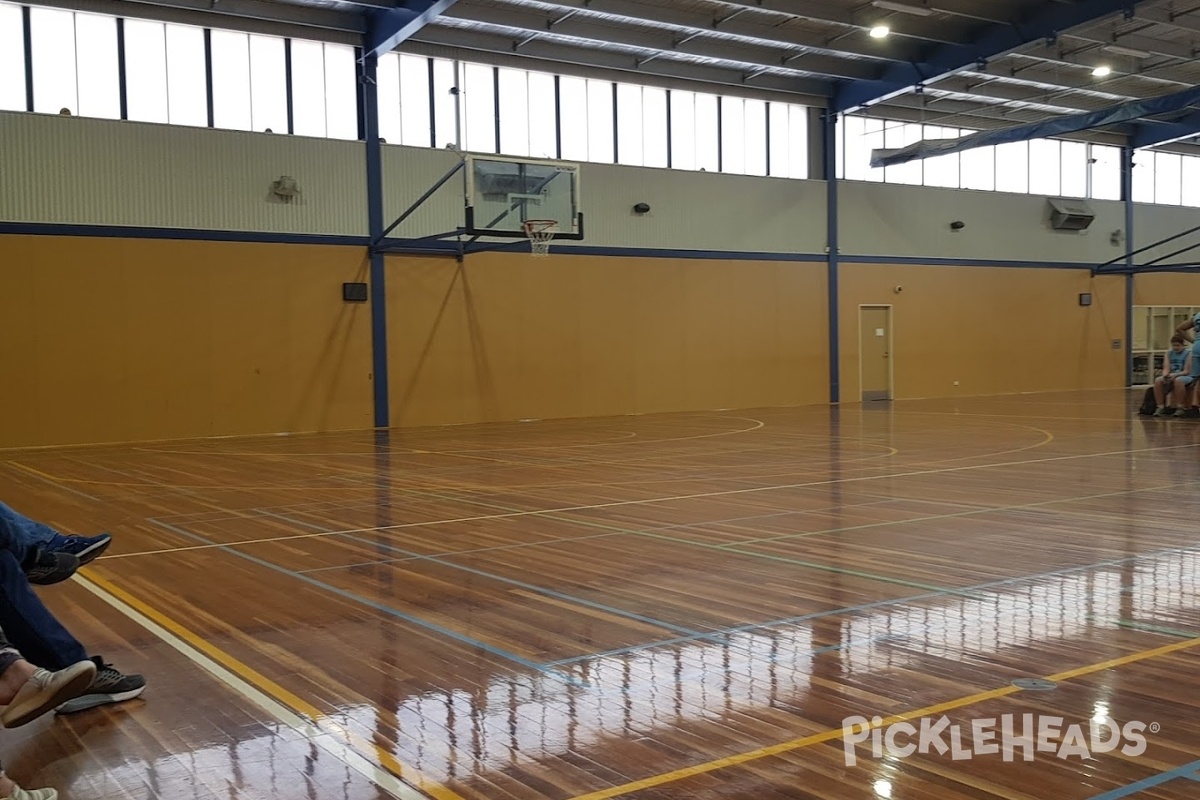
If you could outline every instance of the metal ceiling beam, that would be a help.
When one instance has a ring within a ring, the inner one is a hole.
[[[1153,96],[1152,92],[1142,87],[1133,88],[1123,75],[1099,80],[1084,70],[1049,66],[1039,62],[1020,62],[1028,65],[1015,68],[1008,65],[988,64],[987,71],[967,70],[955,74],[955,77],[974,79],[997,80],[1013,86],[1023,86],[1048,90],[1072,91],[1114,103],[1132,99]]]
[[[950,117],[968,116],[979,119],[993,120],[999,125],[1010,126],[1016,123],[1039,121],[1045,118],[1045,113],[970,102],[955,98],[946,98],[909,95],[904,95],[889,100],[886,105],[872,106],[879,109],[879,115],[886,117],[891,109],[903,108],[919,112],[918,118],[907,120],[933,125],[961,127],[974,127],[969,125],[945,121]]]
[[[1054,37],[1057,33],[1123,10],[1140,0],[1084,0],[1071,6],[1052,3],[1036,7],[1018,24],[991,24],[970,45],[940,45],[921,61],[906,65],[894,65],[878,80],[852,82],[839,90],[834,99],[834,109],[843,112],[904,93],[913,87],[976,64],[984,64],[990,59],[1036,41]]]
[[[347,5],[360,7],[365,9],[376,8],[391,8],[395,4],[390,0],[337,0],[341,3]]]
[[[658,31],[644,27],[623,27],[599,24],[581,15],[573,15],[559,22],[536,11],[521,11],[504,8],[458,7],[445,17],[509,29],[495,32],[503,34],[514,31],[545,38],[564,36],[587,40],[601,46],[606,44],[646,50],[697,56],[774,69],[785,69],[846,79],[857,79],[875,75],[878,71],[873,64],[838,59],[759,45],[749,45],[691,34],[673,35],[668,31]]]
[[[848,6],[826,4],[816,0],[725,0],[716,0],[724,5],[736,8],[747,8],[788,18],[832,24],[860,31],[864,37],[868,28],[886,21],[892,34],[885,40],[874,40],[881,52],[895,52],[894,48],[903,47],[896,40],[910,39],[943,44],[967,44],[970,40],[959,26],[867,6],[856,10]]]
[[[878,150],[873,153],[871,163],[873,167],[896,165],[935,156],[945,155],[975,148],[1030,140],[1097,128],[1186,109],[1200,102],[1200,87],[1193,87],[1183,91],[1148,100],[1133,101],[1090,113],[1066,116],[996,131],[990,131],[952,140],[922,141],[902,148]]]
[[[363,58],[377,57],[391,51],[425,27],[428,23],[454,5],[457,0],[402,0],[398,5],[385,9],[381,8],[370,11],[368,15],[368,30],[364,40]]]
[[[1200,111],[1196,111],[1174,123],[1145,122],[1139,123],[1131,138],[1130,143],[1133,148],[1143,148],[1157,146],[1181,141],[1195,137],[1200,134]]]
[[[800,48],[820,54],[838,57],[851,56],[868,59],[880,63],[908,60],[908,55],[875,46],[874,39],[869,42],[844,38],[832,42],[830,37],[746,20],[737,9],[723,17],[647,5],[633,0],[553,0],[553,4],[561,8],[564,14],[574,11],[586,17],[592,14],[602,14],[637,23],[671,26],[681,31],[712,33],[772,43],[783,49]],[[495,8],[495,6],[477,6],[467,0],[462,0],[455,10],[457,15],[477,19],[476,11]]]
[[[832,87],[828,82],[804,78],[765,74],[752,77],[744,70],[674,60],[665,56],[648,62],[635,55],[598,49],[585,48],[537,39],[522,43],[508,36],[484,32],[434,26],[428,26],[419,32],[412,40],[464,50],[511,55],[516,54],[527,58],[615,70],[637,74],[651,74],[717,84],[751,87],[803,95],[809,98],[828,98]],[[805,102],[798,96],[795,102]]]
[[[282,25],[358,33],[364,33],[366,25],[361,15],[329,9],[286,4],[264,0],[224,0],[215,4],[208,0],[38,0],[40,5],[118,16],[162,19],[169,16],[171,21],[204,26],[219,24],[215,19],[246,20]],[[155,9],[169,10],[176,13],[156,13]]]
[[[1105,32],[1092,25],[1086,25],[1065,35],[1078,40],[1104,45],[1109,44],[1119,45],[1160,56],[1187,59],[1193,58],[1195,54],[1187,44],[1167,42],[1133,32],[1129,33]],[[910,4],[931,10],[978,21],[1011,24],[1017,21],[999,5],[978,0],[919,0]],[[1164,24],[1174,24],[1174,17],[1167,9],[1136,10],[1135,17],[1150,22],[1160,21]],[[1200,30],[1200,23],[1193,28],[1185,24],[1184,30]]]
[[[981,92],[958,91],[944,87],[940,84],[935,87],[927,87],[920,96],[940,100],[953,100],[979,104],[1011,112],[1032,113],[1042,117],[1049,115],[1067,115],[1095,110],[1095,106],[1083,108],[1057,104],[1051,100],[1037,100],[1026,98],[1007,98]]]
[[[1111,56],[1104,53],[1096,46],[1085,51],[1044,53],[1035,51],[1029,51],[1012,54],[1015,61],[1034,61],[1045,64],[1074,66],[1087,71],[1080,74],[1091,77],[1091,71],[1100,66],[1108,66],[1112,71],[1111,76],[1104,80],[1111,82],[1124,78],[1135,78],[1164,87],[1191,86],[1194,82],[1185,78],[1174,77],[1170,72],[1175,65],[1158,63],[1148,65],[1140,64],[1134,69],[1122,70],[1119,63]]]
[[[1142,7],[1135,10],[1134,18],[1156,23],[1191,32],[1200,33],[1200,16],[1192,12],[1177,12],[1171,7]]]
[[[1001,101],[1034,104],[1056,107],[1055,113],[1071,113],[1091,111],[1102,105],[1120,101],[1127,98],[1101,98],[1063,89],[1017,84],[990,77],[982,79],[959,74],[949,77],[927,87],[924,92],[944,91],[977,97],[983,102]]]
[[[486,62],[499,67],[522,70],[549,71],[562,76],[579,77],[612,82],[624,82],[635,80],[640,85],[683,92],[706,92],[783,103],[796,103],[820,107],[825,105],[826,97],[796,93],[794,83],[789,82],[789,89],[783,90],[763,85],[758,78],[749,83],[739,81],[715,84],[697,78],[649,72],[644,68],[638,72],[636,78],[631,77],[627,70],[599,65],[547,60],[529,56],[511,49],[507,52],[487,51]],[[420,41],[418,36],[404,46],[403,53],[428,57],[476,62],[482,61],[480,50]]]
[[[1196,51],[1190,44],[1179,42],[1167,42],[1140,34],[1111,35],[1106,37],[1100,31],[1092,32],[1085,30],[1078,32],[1073,32],[1063,35],[1062,39],[1071,39],[1098,44],[1103,48],[1106,45],[1114,45],[1139,51],[1157,57],[1189,60],[1195,57]],[[1105,52],[1102,57],[1119,64],[1140,64],[1142,60],[1132,56]]]
[[[985,109],[975,108],[961,114],[940,115],[934,114],[934,119],[930,118],[931,109],[927,108],[923,109],[895,106],[891,103],[914,100],[912,95],[898,97],[885,103],[878,104],[855,114],[876,119],[888,119],[978,130],[994,130],[1012,127],[1013,119],[978,115],[982,113],[991,113]],[[1084,141],[1117,146],[1124,145],[1127,141],[1127,134],[1112,130],[1098,131],[1093,130],[1064,135],[1063,139],[1075,141]],[[1122,126],[1113,126],[1118,131]]]

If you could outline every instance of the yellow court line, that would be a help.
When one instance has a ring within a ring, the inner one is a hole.
[[[119,602],[111,604],[123,611],[122,604],[179,639],[269,697],[302,717],[303,721],[317,727],[322,734],[330,734],[348,740],[352,752],[376,766],[380,766],[391,776],[404,782],[401,786],[410,793],[413,786],[435,800],[466,800],[461,795],[399,761],[394,755],[376,743],[367,740],[344,727],[330,722],[321,724],[328,716],[316,707],[153,607],[104,578],[91,574],[86,579],[81,576],[75,578],[87,588],[102,597],[106,593]],[[374,759],[365,757],[368,752]],[[137,617],[125,612],[137,621]]]
[[[607,800],[768,757],[838,739],[843,736],[843,729],[839,728],[746,752],[578,796],[572,800]],[[1061,682],[1124,665],[1158,657],[1200,646],[1200,638],[1182,641],[1048,676],[1047,680]],[[1008,686],[941,703],[924,708],[887,717],[868,728],[873,729],[934,715],[1017,693],[1023,690],[1013,686]]]

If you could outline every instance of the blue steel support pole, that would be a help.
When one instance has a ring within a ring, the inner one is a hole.
[[[21,6],[24,51],[26,111],[32,113],[35,109],[34,80],[33,70],[31,10],[29,6]]]
[[[838,284],[839,249],[838,188],[836,173],[837,153],[836,147],[837,115],[830,108],[824,112],[823,141],[824,176],[827,189],[827,288],[828,302],[829,388],[830,403],[840,403],[839,289]]]
[[[286,106],[287,132],[290,135],[294,134],[294,90],[292,56],[292,38],[285,38],[284,41]]]
[[[1125,334],[1124,338],[1125,368],[1124,384],[1128,386],[1132,385],[1133,363],[1132,337],[1133,333],[1134,278],[1133,271],[1134,236],[1133,165],[1134,149],[1130,145],[1122,146],[1121,157],[1121,195],[1124,206],[1125,220],[1125,242],[1126,246],[1125,265]]]
[[[125,19],[119,17],[116,21],[118,70],[119,112],[120,120],[128,120],[128,86],[126,62],[126,52],[124,30]]]
[[[379,138],[377,75],[377,56],[369,54],[360,61],[360,116],[364,123],[369,240],[374,244],[382,238],[384,227],[382,179],[382,148]],[[372,247],[369,252],[370,270],[370,294],[373,370],[374,424],[376,428],[388,428],[390,421],[387,344],[385,268],[385,256]]]
[[[205,68],[207,126],[211,128],[215,127],[214,81],[213,76],[213,63],[211,37],[212,31],[208,28],[204,28],[203,33]]]

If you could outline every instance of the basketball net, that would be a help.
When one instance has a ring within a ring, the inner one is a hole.
[[[527,220],[523,225],[525,233],[531,243],[531,254],[535,257],[546,257],[549,253],[551,243],[558,231],[559,225],[558,220]]]

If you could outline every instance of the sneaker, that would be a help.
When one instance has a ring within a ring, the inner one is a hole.
[[[55,552],[66,552],[78,558],[81,566],[86,565],[101,555],[111,543],[113,537],[107,533],[103,533],[94,537],[57,535],[46,545],[46,549]]]
[[[30,679],[20,688],[12,701],[0,711],[0,720],[6,729],[25,725],[52,709],[79,696],[92,685],[97,675],[97,665],[92,661],[82,661],[54,673],[38,668]]]
[[[0,800],[57,800],[58,794],[56,790],[52,788],[47,788],[31,790],[26,790],[14,784],[13,792],[5,798],[0,798]]]
[[[1158,408],[1153,416],[1159,417],[1163,417],[1167,416],[1172,413],[1168,407],[1164,406]]]
[[[1180,408],[1175,411],[1172,416],[1175,418],[1184,418],[1188,415],[1186,409]]]
[[[40,585],[49,585],[61,582],[71,577],[77,570],[81,563],[78,557],[70,553],[39,549],[32,552],[26,562],[30,565],[25,569],[26,577],[30,583]]]
[[[103,705],[131,700],[141,695],[146,687],[145,679],[140,675],[125,675],[97,655],[91,662],[96,668],[95,676],[90,686],[73,699],[59,706],[55,712],[59,714],[71,714]]]

